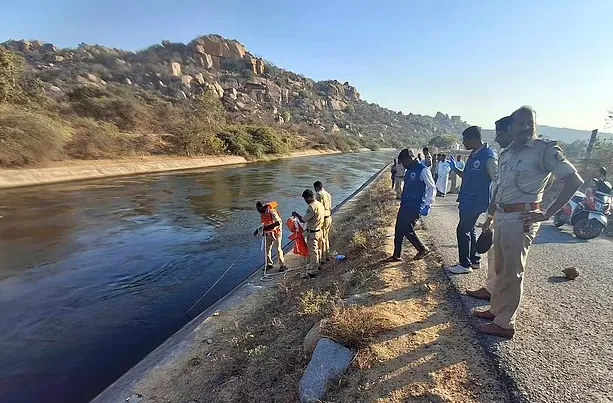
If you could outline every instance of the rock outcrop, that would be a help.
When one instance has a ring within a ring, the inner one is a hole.
[[[230,113],[239,113],[242,120],[289,123],[272,108],[286,111],[293,116],[290,124],[341,135],[352,136],[358,141],[371,141],[379,145],[403,146],[408,142],[443,134],[460,134],[468,125],[458,116],[450,116],[439,111],[434,117],[395,112],[362,100],[357,89],[348,82],[329,80],[317,82],[300,75],[280,69],[249,52],[239,41],[226,39],[218,35],[204,35],[186,44],[166,41],[138,52],[133,52],[82,43],[75,49],[61,49],[52,44],[39,41],[7,41],[0,45],[24,56],[32,72],[49,88],[53,86],[63,91],[52,91],[61,98],[78,86],[127,86],[133,91],[150,91],[170,101],[194,97],[209,90],[219,98]]]

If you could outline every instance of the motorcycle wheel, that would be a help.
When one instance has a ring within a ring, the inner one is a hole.
[[[553,218],[553,222],[554,226],[558,227],[558,228],[564,225],[565,223],[561,216],[561,213],[556,213]]]
[[[600,222],[594,219],[591,220],[586,217],[583,217],[576,221],[573,227],[573,231],[576,237],[578,238],[587,240],[596,238],[603,233],[604,227]]]

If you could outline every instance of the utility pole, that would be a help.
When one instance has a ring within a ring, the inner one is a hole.
[[[586,155],[585,157],[583,171],[586,172],[588,168],[595,143],[598,131],[598,129],[594,129],[592,132],[591,137],[586,150]]]

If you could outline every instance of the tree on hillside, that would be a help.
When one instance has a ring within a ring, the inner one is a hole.
[[[578,157],[582,155],[586,152],[587,146],[588,144],[586,140],[577,140],[571,143],[565,143],[558,141],[558,143],[563,149],[566,155],[570,157]]]
[[[436,136],[430,139],[428,142],[429,145],[434,147],[441,148],[448,148],[457,143],[457,139],[455,136],[451,135],[439,135],[441,136]]]
[[[23,57],[0,46],[0,102],[15,102],[20,103],[27,102],[29,97],[37,95],[40,91],[41,87],[41,83],[38,79],[34,79],[27,76],[26,71],[26,63]]]

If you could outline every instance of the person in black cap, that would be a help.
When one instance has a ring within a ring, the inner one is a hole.
[[[427,216],[435,197],[435,184],[429,169],[417,160],[413,151],[404,148],[400,153],[398,159],[406,169],[400,207],[398,212],[395,229],[394,250],[393,255],[386,260],[396,262],[402,260],[401,256],[403,240],[405,236],[418,251],[414,258],[416,260],[421,259],[429,253],[429,250],[423,243],[415,232],[415,225],[421,216]]]

